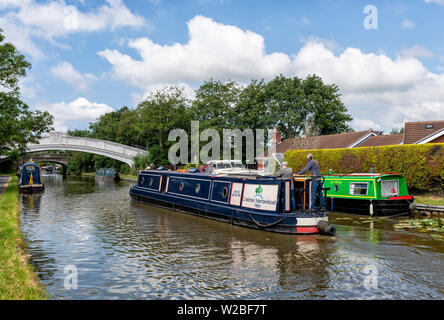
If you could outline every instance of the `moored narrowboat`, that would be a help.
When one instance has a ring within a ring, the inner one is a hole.
[[[97,170],[95,175],[95,179],[101,181],[113,181],[117,182],[120,181],[120,177],[119,174],[115,168],[101,168]]]
[[[327,188],[327,208],[331,211],[337,211],[374,216],[388,216],[395,215],[410,214],[410,204],[414,201],[413,196],[409,194],[407,186],[404,177],[397,173],[356,173],[354,174],[333,174],[325,175],[324,188]]]
[[[19,187],[19,192],[24,192],[31,193],[44,191],[44,185],[41,180],[40,170],[39,166],[35,163],[25,163],[21,168],[21,172],[19,182],[18,181]]]
[[[193,173],[153,170],[139,171],[137,184],[131,187],[129,192],[132,199],[144,203],[226,222],[236,225],[257,229],[288,234],[313,234],[322,233],[334,235],[336,229],[328,223],[328,214],[326,210],[308,211],[300,204],[291,209],[291,196],[290,179],[283,179],[271,176],[216,175],[197,172]]]

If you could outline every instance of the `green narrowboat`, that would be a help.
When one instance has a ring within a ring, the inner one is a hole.
[[[413,196],[409,192],[404,177],[397,173],[357,173],[353,174],[333,174],[323,175],[325,179],[323,187],[326,188],[327,204],[328,211],[336,211],[360,214],[374,216],[389,216],[394,215],[407,214],[411,212],[410,205],[413,201]]]

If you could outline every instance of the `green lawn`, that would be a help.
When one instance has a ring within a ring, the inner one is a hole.
[[[23,241],[20,225],[18,188],[17,183],[17,177],[13,176],[5,193],[0,196],[0,300],[39,300],[48,298],[46,291],[39,282],[38,278],[28,260],[28,256]]]

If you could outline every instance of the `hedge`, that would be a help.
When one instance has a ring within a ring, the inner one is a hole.
[[[438,189],[442,190],[444,187],[444,143],[437,143],[433,144],[411,145],[398,145],[374,147],[366,147],[347,149],[288,150],[284,156],[289,165],[296,172],[304,168],[307,162],[306,155],[309,153],[313,154],[314,159],[318,161],[320,165],[321,172],[326,173],[331,169],[336,173],[363,173],[370,172],[370,168],[373,167],[375,172],[396,172],[402,174],[405,178],[409,189],[414,190],[425,190]]]

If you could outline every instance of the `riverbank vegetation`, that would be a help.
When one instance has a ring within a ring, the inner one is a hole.
[[[28,260],[24,244],[20,227],[18,192],[17,177],[13,176],[5,193],[0,196],[0,296],[0,300],[20,300],[24,299],[28,300],[45,299],[47,298],[46,292],[39,282],[38,278]]]

